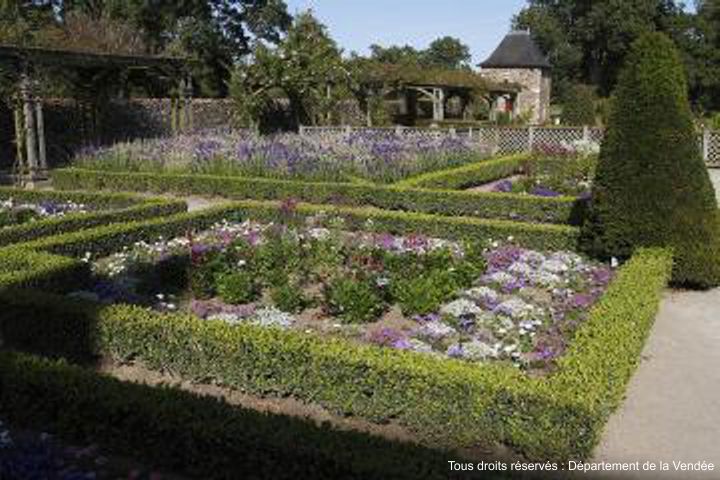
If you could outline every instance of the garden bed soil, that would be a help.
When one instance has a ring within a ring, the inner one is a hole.
[[[214,384],[196,383],[166,371],[160,372],[148,368],[139,362],[127,363],[119,363],[105,358],[97,367],[98,371],[123,381],[152,386],[171,386],[194,394],[219,398],[233,406],[250,409],[263,413],[288,416],[313,422],[320,427],[326,423],[339,430],[361,432],[395,442],[420,444],[419,439],[409,430],[396,423],[379,424],[370,422],[357,417],[337,415],[317,404],[309,404],[292,397],[260,397]],[[520,456],[504,445],[476,445],[461,450],[457,454],[469,460],[490,462],[500,460],[509,462],[521,460]],[[168,477],[168,480],[175,480],[175,477]]]

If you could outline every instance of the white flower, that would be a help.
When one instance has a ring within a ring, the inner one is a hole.
[[[475,303],[465,299],[459,299],[443,306],[440,311],[441,314],[451,316],[457,318],[474,315],[481,313],[482,311]]]

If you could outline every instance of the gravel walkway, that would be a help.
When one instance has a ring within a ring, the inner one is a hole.
[[[716,192],[718,193],[718,197],[720,197],[720,168],[712,168],[714,169],[710,169],[710,173],[711,179],[713,182],[715,186]]]
[[[643,361],[630,384],[624,404],[609,421],[601,444],[596,451],[594,461],[663,461],[670,465],[669,472],[650,472],[634,476],[627,475],[607,478],[720,479],[720,289],[708,292],[667,292],[643,355]],[[675,471],[672,461],[714,463],[714,472],[691,472]]]

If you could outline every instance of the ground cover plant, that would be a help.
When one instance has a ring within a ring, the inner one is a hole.
[[[575,197],[586,200],[590,198],[591,190],[597,164],[597,154],[582,154],[558,145],[538,150],[523,164],[521,175],[516,178],[500,181],[493,188],[494,192],[514,193],[545,197],[557,197],[566,196]]]
[[[612,270],[569,252],[540,252],[509,245],[451,241],[417,235],[401,236],[369,232],[349,232],[343,229],[342,219],[308,218],[305,225],[288,226],[281,223],[222,222],[201,233],[153,242],[139,242],[119,253],[93,261],[95,281],[89,290],[75,292],[71,295],[108,303],[133,303],[165,311],[188,311],[203,319],[238,324],[243,323],[305,331],[403,350],[472,361],[499,360],[539,372],[548,371],[566,348],[573,334],[612,279]],[[293,205],[285,205],[288,215]]]
[[[385,183],[391,183],[416,174],[482,160],[489,155],[478,145],[470,140],[440,135],[399,135],[390,130],[309,137],[291,134],[262,137],[247,133],[185,135],[164,139],[133,141],[99,149],[88,149],[80,153],[74,163],[76,167],[96,170],[210,174],[228,176],[262,177],[324,181],[348,181],[362,179]]]

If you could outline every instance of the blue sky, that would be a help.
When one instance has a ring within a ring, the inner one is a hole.
[[[433,40],[441,36],[450,35],[458,38],[470,47],[474,64],[484,60],[494,49],[509,30],[512,16],[526,4],[524,0],[305,0],[286,0],[290,13],[312,8],[316,15],[330,30],[332,36],[346,52],[354,51],[365,54],[369,45],[376,43],[384,46],[409,44],[417,48],[424,48]]]

